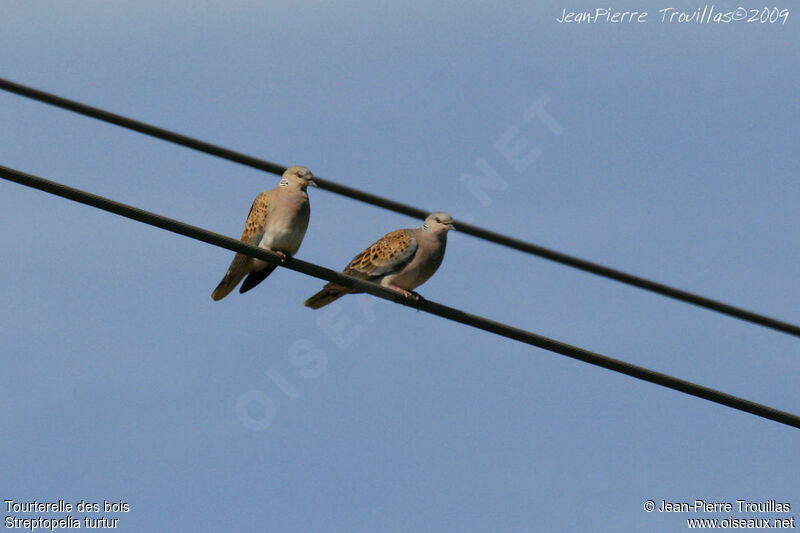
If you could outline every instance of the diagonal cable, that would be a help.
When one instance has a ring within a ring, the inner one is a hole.
[[[657,282],[622,271],[470,224],[456,220],[455,223],[460,232],[597,275],[736,318],[795,336],[800,337],[800,326]],[[0,89],[25,97],[88,116],[173,143],[251,167],[280,175],[287,167],[196,139],[78,102],[7,80],[0,77]],[[428,215],[427,211],[322,178],[314,177],[320,188],[334,193],[423,220]]]
[[[279,263],[283,267],[321,279],[337,283],[447,319],[547,350],[600,367],[701,398],[783,424],[800,428],[800,416],[697,384],[542,336],[537,334],[428,300],[418,302],[376,284],[356,279],[326,268],[291,257],[281,264],[279,256],[271,251],[245,244],[232,238],[52,181],[0,165],[0,176],[4,179],[110,212],[181,235],[274,263]]]

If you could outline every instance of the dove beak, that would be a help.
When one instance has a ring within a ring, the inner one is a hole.
[[[449,230],[454,231],[456,231],[456,228],[454,224],[452,223],[451,222],[448,226]]]
[[[318,185],[315,181],[311,180],[309,180],[309,185],[314,187],[318,187]]]

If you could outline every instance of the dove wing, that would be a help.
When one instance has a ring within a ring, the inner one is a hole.
[[[377,278],[401,271],[412,259],[418,248],[418,242],[411,230],[404,229],[390,232],[355,257],[344,271],[347,275],[369,279]]]
[[[265,231],[268,212],[273,191],[265,191],[258,195],[254,201],[248,214],[242,236],[240,241],[257,247]],[[254,267],[254,260],[249,256],[241,253],[237,253],[224,277],[212,294],[213,300],[219,300],[226,296]]]

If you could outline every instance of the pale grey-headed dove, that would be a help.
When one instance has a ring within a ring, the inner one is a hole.
[[[422,227],[414,229],[400,229],[387,234],[354,258],[343,272],[349,276],[373,282],[400,292],[405,296],[421,297],[412,291],[430,278],[440,266],[444,256],[448,231],[454,229],[452,217],[448,213],[439,212],[428,215]],[[318,309],[351,292],[357,292],[350,288],[332,283],[327,283],[323,289],[305,302],[305,306]]]
[[[252,204],[241,239],[245,243],[270,250],[284,257],[294,255],[301,245],[308,226],[310,215],[310,204],[306,190],[309,185],[315,185],[312,174],[307,168],[300,166],[292,166],[285,171],[277,187],[271,190],[260,193]],[[265,279],[278,265],[237,253],[224,277],[212,294],[213,300],[220,300],[232,291],[246,275],[239,292],[243,293],[249,290]]]

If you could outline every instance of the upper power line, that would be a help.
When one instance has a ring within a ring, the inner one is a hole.
[[[476,237],[623,283],[772,329],[800,337],[800,326],[741,308],[586,260],[461,221],[455,219],[455,224],[459,231]],[[33,88],[0,78],[0,89],[84,115],[247,166],[280,175],[286,170],[284,166],[193,138]],[[324,190],[420,219],[424,219],[428,213],[422,209],[343,185],[339,183],[315,176],[315,182]]]
[[[283,263],[278,255],[271,251],[246,244],[238,240],[150,212],[39,177],[0,165],[0,176],[4,179],[110,212],[172,232],[260,259],[315,277],[359,290],[387,300],[394,301],[447,319],[554,352],[642,380],[656,384],[800,429],[800,416],[777,409],[620,360],[574,346],[428,300],[415,301],[374,283],[357,279],[323,267],[294,258],[289,258]]]

